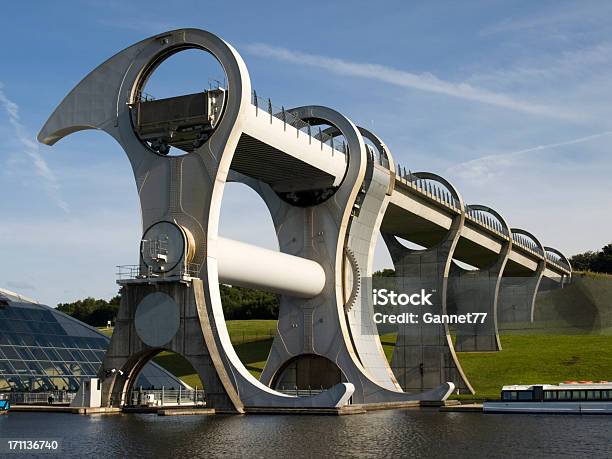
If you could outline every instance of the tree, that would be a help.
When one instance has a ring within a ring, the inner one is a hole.
[[[275,294],[246,288],[224,285],[220,285],[221,297],[225,318],[229,320],[270,319],[278,319],[279,303],[278,298]],[[95,299],[90,297],[70,303],[61,303],[57,305],[58,310],[92,326],[100,327],[106,325],[108,321],[115,322],[118,313],[121,297],[117,295],[108,301],[101,299]]]
[[[82,300],[78,300],[71,303],[60,303],[57,307],[58,310],[92,326],[101,326],[106,325],[108,320],[114,321],[118,311],[118,303],[114,297],[109,303],[106,300],[89,297]]]
[[[612,243],[607,245],[599,252],[597,254],[591,264],[591,271],[603,273],[612,273]]]
[[[270,319],[278,319],[279,303],[278,298],[275,294],[246,288],[225,285],[221,284],[220,287],[221,298],[225,317],[228,320]]]
[[[373,273],[373,277],[394,277],[395,275],[395,270],[393,269],[386,268],[380,271],[377,271]]]
[[[592,251],[588,251],[583,253],[574,255],[570,259],[573,269],[579,271],[586,271],[590,270],[591,263],[592,263],[596,256],[596,253]]]
[[[571,257],[572,269],[579,271],[588,271],[604,273],[612,273],[612,243],[610,243],[597,252],[589,251],[575,255]]]

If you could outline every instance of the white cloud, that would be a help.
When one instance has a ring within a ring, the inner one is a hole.
[[[449,168],[447,172],[452,175],[468,180],[472,180],[487,181],[495,177],[501,169],[513,166],[526,154],[587,142],[606,136],[612,135],[612,131],[605,131],[599,133],[556,143],[552,143],[506,153],[490,155],[485,156],[457,164]]]
[[[68,205],[61,197],[60,186],[56,176],[40,153],[38,144],[27,132],[20,120],[19,113],[19,108],[17,104],[7,98],[3,90],[3,86],[0,82],[0,103],[7,113],[9,121],[13,129],[16,138],[23,147],[23,151],[29,159],[37,175],[43,180],[45,189],[50,199],[61,209],[66,213],[70,212]]]
[[[261,43],[246,45],[246,50],[250,53],[258,56],[296,64],[319,68],[339,75],[365,78],[379,81],[401,87],[445,95],[452,97],[486,104],[520,112],[560,119],[573,120],[579,120],[585,118],[582,114],[568,111],[557,107],[548,106],[517,99],[509,95],[495,92],[480,88],[467,83],[456,83],[443,80],[430,73],[417,74],[378,64],[348,61],[324,56],[304,53]]]
[[[609,20],[610,4],[605,2],[598,2],[596,7],[591,7],[585,2],[577,2],[561,8],[557,5],[551,10],[547,10],[540,13],[534,14],[523,15],[519,17],[509,17],[495,24],[483,28],[479,33],[482,37],[504,33],[535,31],[540,37],[543,30],[555,30],[567,28],[578,24],[582,26],[592,26],[595,24],[604,24],[607,26]]]
[[[530,87],[555,82],[553,90],[558,90],[559,86],[570,86],[577,83],[584,83],[585,78],[592,77],[595,72],[599,71],[607,76],[609,72],[609,67],[612,62],[612,44],[608,42],[602,42],[575,50],[570,50],[555,54],[541,53],[537,56],[531,55],[520,63],[516,63],[510,68],[496,68],[485,72],[471,75],[467,80],[472,84],[498,88],[511,87],[515,85]]]

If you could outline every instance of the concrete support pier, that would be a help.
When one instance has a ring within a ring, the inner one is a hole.
[[[499,300],[499,313],[498,315],[500,323],[533,323],[534,317],[535,301],[539,286],[547,266],[544,247],[540,241],[530,233],[524,230],[512,227],[511,231],[514,239],[518,236],[526,238],[530,241],[537,252],[541,256],[534,271],[527,271],[514,268],[508,265],[504,271],[500,289]]]
[[[533,321],[535,301],[544,268],[542,261],[537,271],[529,276],[522,276],[502,277],[499,299],[499,321],[501,324],[508,323],[529,323]]]
[[[407,392],[421,392],[438,386],[446,381],[453,382],[460,393],[475,393],[461,367],[454,350],[448,327],[444,324],[425,323],[421,320],[418,324],[407,324],[399,327],[391,365],[394,373],[403,390]],[[416,250],[410,249],[400,243],[394,235],[382,233],[395,267],[395,275],[399,283],[398,290],[402,292],[420,291],[422,288],[432,293],[431,302],[434,306],[410,306],[410,311],[416,313],[422,318],[424,313],[447,314],[447,299],[448,279],[453,253],[457,244],[464,222],[463,201],[452,185],[442,178],[433,174],[425,173],[415,173],[416,178],[440,181],[454,194],[455,199],[460,202],[460,211],[453,215],[450,229],[438,244],[428,249]]]
[[[478,205],[470,205],[466,208],[468,216],[475,212],[491,214],[501,225],[501,232],[507,236],[497,257],[485,267],[475,270],[467,270],[454,263],[451,268],[451,276],[449,288],[449,310],[459,315],[486,313],[484,317],[479,316],[475,323],[459,323],[455,325],[456,335],[455,349],[458,351],[469,352],[498,351],[502,348],[498,333],[498,299],[502,277],[512,246],[512,241],[509,226],[502,216],[489,207]]]
[[[102,406],[122,407],[125,403],[126,398],[141,369],[153,357],[162,350],[168,350],[181,355],[193,366],[205,387],[207,407],[226,412],[243,412],[243,406],[221,362],[221,358],[210,330],[210,320],[201,296],[202,288],[200,279],[195,279],[189,282],[170,282],[151,284],[146,283],[124,284],[122,290],[122,299],[115,327],[108,350],[100,370],[100,377],[103,381],[102,388]],[[152,298],[156,303],[149,303]]]

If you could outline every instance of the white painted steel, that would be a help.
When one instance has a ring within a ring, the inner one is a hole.
[[[316,296],[323,290],[326,280],[325,272],[318,262],[259,247],[246,243],[218,237],[218,248],[219,258],[218,262],[219,274],[219,280],[223,283],[264,290],[276,293],[299,297],[308,298]]]

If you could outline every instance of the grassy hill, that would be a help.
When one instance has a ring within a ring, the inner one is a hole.
[[[564,335],[531,333],[527,335],[509,334],[501,336],[502,352],[458,352],[457,354],[464,371],[476,391],[475,395],[458,396],[453,398],[474,399],[480,400],[499,398],[501,386],[509,384],[524,384],[545,383],[554,384],[570,380],[578,381],[585,380],[612,380],[612,337],[599,335]],[[395,341],[395,335],[386,335],[380,338],[387,357],[390,362]]]
[[[537,296],[534,319],[536,323],[543,322],[556,322],[561,326],[569,327],[580,333],[593,333],[604,332],[612,327],[612,276],[608,274],[581,272],[574,274],[571,284],[561,289],[553,289],[539,292]]]
[[[563,381],[572,380],[578,381],[585,380],[612,380],[612,337],[599,335],[547,335],[532,334],[528,335],[501,335],[502,351],[495,353],[459,353],[459,358],[465,372],[477,392],[476,399],[498,398],[501,387],[506,384],[520,384],[547,383],[556,384]]]

